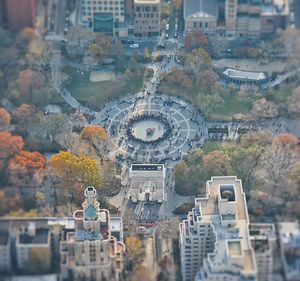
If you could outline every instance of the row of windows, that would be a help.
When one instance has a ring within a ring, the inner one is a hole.
[[[108,4],[108,2],[111,6],[114,2],[116,5],[120,3],[120,4],[124,4],[124,1],[119,1],[121,2],[117,1],[113,1],[115,2],[111,1],[107,2],[109,1],[86,1],[86,4],[89,5],[93,3],[94,5],[98,5],[96,4],[100,5],[104,3],[104,4]],[[84,7],[84,2],[82,6]]]
[[[101,11],[102,9],[102,7],[93,7],[93,9],[94,11],[99,10]],[[107,10],[108,8],[108,7],[103,7],[104,10]],[[121,10],[124,10],[124,7],[120,7],[120,11]],[[109,9],[109,10],[113,10],[113,7],[109,7]],[[119,8],[119,7],[115,7],[115,10],[118,10]],[[88,7],[87,10],[91,10],[91,7]],[[82,8],[84,12],[85,9],[86,8]]]
[[[143,14],[139,13],[134,15],[136,16],[134,17],[138,17],[141,18],[139,17],[147,18],[152,17],[150,18],[156,17],[157,18],[160,16],[157,14],[152,14],[154,13],[148,14]]]
[[[150,10],[153,10],[151,11],[155,12],[157,11],[157,7],[153,6],[152,9],[150,8],[152,7],[141,7],[137,6],[135,9],[136,12],[141,12],[139,11],[144,12],[144,11],[146,12],[150,12]]]
[[[134,22],[138,24],[139,23],[148,24],[152,24],[150,23],[154,24],[158,24],[158,21],[157,20],[147,21],[136,20],[136,21]]]
[[[116,13],[115,11],[114,16],[120,16],[118,15],[123,16],[124,16],[124,13],[122,12],[119,14],[117,11]],[[85,16],[87,15],[90,16],[93,14],[91,12],[87,13],[83,12],[82,15]]]

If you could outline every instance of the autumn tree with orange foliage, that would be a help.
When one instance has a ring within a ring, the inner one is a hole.
[[[200,47],[206,49],[208,45],[208,40],[204,33],[200,30],[195,30],[190,32],[189,32],[185,38],[184,47],[187,49],[195,47],[199,48]]]
[[[99,138],[101,140],[105,140],[107,139],[107,135],[105,129],[102,127],[98,125],[88,125],[82,130],[81,135],[80,135],[82,139],[86,140],[89,142],[93,142],[94,137],[95,138]]]
[[[15,155],[15,157],[9,161],[8,170],[10,183],[15,186],[23,186],[36,185],[38,181],[38,178],[33,178],[36,176],[37,172],[41,171],[45,168],[46,160],[43,155],[36,151],[32,152],[26,151],[21,151],[19,154]]]
[[[22,137],[13,135],[9,132],[7,131],[4,131],[0,132],[0,172],[3,172],[5,168],[7,161],[16,154],[20,152],[23,148],[24,144]]]
[[[11,117],[9,113],[6,109],[2,108],[0,108],[0,130],[7,128],[8,125],[10,125]]]
[[[102,182],[102,179],[100,175],[96,161],[92,158],[88,156],[84,155],[76,155],[70,152],[62,151],[50,157],[48,162],[49,166],[53,169],[61,181],[60,185],[62,189],[64,189],[66,196],[73,202],[80,201],[81,195],[84,188],[89,185],[99,188]]]

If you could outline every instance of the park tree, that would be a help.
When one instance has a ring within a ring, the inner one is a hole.
[[[18,77],[15,82],[16,83],[16,87],[21,96],[20,97],[22,101],[30,101],[32,92],[34,90],[39,89],[43,87],[45,82],[45,77],[41,72],[31,69],[27,69],[23,70],[20,72]]]
[[[281,134],[273,138],[272,143],[266,150],[263,156],[265,166],[268,173],[272,182],[277,185],[281,178],[292,172],[293,165],[296,161],[295,157],[298,153],[295,149],[298,142],[298,138],[292,134],[284,133],[286,134]]]
[[[136,236],[127,236],[125,239],[126,252],[129,262],[132,264],[140,263],[143,260],[145,253],[142,242],[139,237],[135,235]]]
[[[15,155],[21,151],[24,145],[24,143],[22,137],[13,135],[9,132],[5,131],[1,131],[3,132],[0,132],[0,170],[3,169],[5,164],[7,160]]]
[[[232,167],[230,161],[230,159],[227,154],[220,150],[216,150],[210,152],[203,157],[203,161],[205,169],[206,177],[206,179],[210,179],[213,176],[217,176],[215,175],[222,176],[227,176],[231,174],[232,172]]]
[[[179,69],[175,67],[173,67],[169,73],[167,73],[165,77],[164,76],[165,81],[170,82],[168,83],[176,84],[188,90],[189,90],[193,87],[193,83],[192,81],[184,71]]]
[[[278,110],[277,105],[275,105],[272,101],[268,101],[264,98],[263,98],[254,102],[251,112],[252,117],[257,118],[272,118],[278,116]]]
[[[5,109],[4,108],[0,108],[0,130],[5,130],[10,125],[11,119],[10,113]]]
[[[206,49],[208,44],[208,40],[207,38],[201,30],[195,30],[188,33],[185,38],[184,46],[186,49],[197,48],[202,48]]]
[[[300,32],[298,29],[291,27],[286,28],[288,29],[283,30],[279,30],[277,40],[277,44],[282,47],[284,48],[286,56],[288,57],[289,66],[292,67],[298,67],[300,63]]]
[[[295,88],[292,93],[292,96],[289,97],[287,102],[288,108],[288,113],[293,117],[300,117],[300,86],[299,86]]]
[[[81,184],[82,186],[86,186],[91,185],[96,187],[96,188],[100,186],[102,181],[100,177],[96,161],[89,156],[81,155],[76,155],[70,152],[61,151],[50,158],[48,162],[50,167],[52,167],[56,173],[62,180],[62,184],[66,185],[70,184],[71,185],[75,183]]]
[[[37,173],[42,171],[45,167],[46,163],[46,159],[43,155],[36,151],[32,152],[26,151],[23,150],[13,158],[9,162],[8,169],[9,179],[10,183],[14,186],[26,186],[33,185],[37,184],[40,178],[36,177]]]
[[[92,143],[94,141],[94,137],[95,138],[102,140],[106,140],[107,139],[107,135],[105,129],[102,127],[98,125],[88,125],[82,130],[81,135],[80,135],[82,139]]]
[[[188,52],[185,56],[185,60],[184,64],[186,69],[191,72],[196,73],[206,70],[211,68],[211,58],[208,52],[202,48],[195,48],[197,49],[193,49],[189,54]]]
[[[130,276],[130,280],[133,281],[138,281],[142,280],[144,281],[148,281],[152,280],[151,275],[151,274],[144,265],[140,264],[136,264],[131,272]]]
[[[95,37],[94,41],[89,45],[89,51],[91,55],[95,57],[98,61],[99,63],[103,63],[111,54],[111,52],[113,48],[113,43],[112,38],[102,33],[98,33]]]
[[[99,156],[103,155],[108,151],[108,147],[109,143],[108,142],[108,138],[106,132],[104,128],[98,125],[87,125],[82,131],[80,135],[80,139],[84,141],[88,144],[87,151],[88,154],[95,157],[99,155]]]
[[[219,76],[214,72],[209,70],[205,70],[200,72],[196,75],[196,86],[200,89],[198,90],[203,91],[207,93],[210,93],[217,90],[218,80],[219,82]]]
[[[14,113],[14,117],[17,124],[17,130],[20,131],[26,132],[28,128],[28,127],[32,122],[34,115],[36,111],[35,107],[31,105],[24,103],[18,107]]]
[[[57,113],[55,114],[43,115],[39,115],[39,118],[37,126],[37,137],[46,139],[51,141],[52,143],[59,142],[60,136],[63,135],[70,135],[72,130],[72,127],[66,114],[61,113]]]
[[[144,49],[144,58],[147,62],[151,57],[151,55],[148,48],[146,46]]]
[[[51,264],[51,255],[49,250],[45,248],[39,247],[35,247],[30,249],[28,254],[28,258],[26,262],[26,269],[29,273],[36,274],[46,273],[50,270]]]
[[[241,136],[240,140],[239,142],[241,147],[246,148],[250,147],[253,145],[257,145],[263,147],[265,147],[271,144],[272,140],[272,136],[270,132],[268,131],[262,130],[260,131],[251,131]]]

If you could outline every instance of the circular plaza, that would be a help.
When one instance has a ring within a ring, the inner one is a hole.
[[[114,144],[111,151],[111,156],[115,157],[117,160],[138,163],[161,163],[167,161],[177,161],[181,159],[182,155],[194,147],[203,145],[204,141],[207,137],[207,124],[199,112],[188,102],[184,101],[178,97],[165,94],[147,95],[137,94],[135,95],[128,95],[122,98],[112,101],[104,106],[100,111],[95,114],[94,124],[98,124],[104,127],[109,134]]]

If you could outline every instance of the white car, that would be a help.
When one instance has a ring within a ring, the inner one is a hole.
[[[139,44],[130,44],[130,48],[139,48]]]

